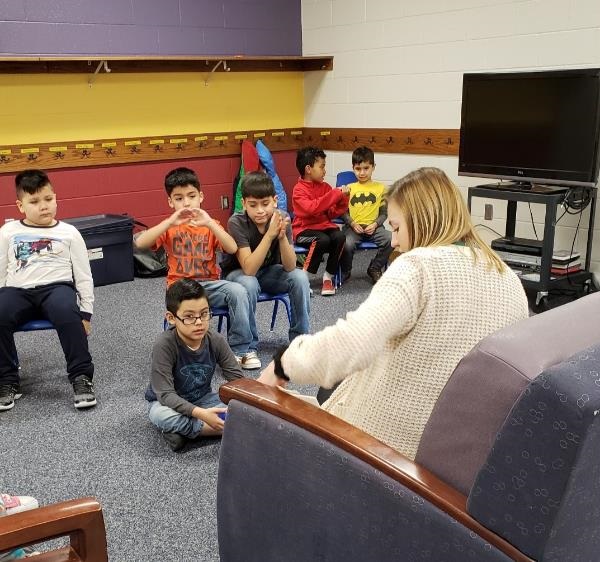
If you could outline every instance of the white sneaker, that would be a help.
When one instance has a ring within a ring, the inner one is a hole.
[[[242,369],[251,370],[256,369],[260,369],[262,365],[256,351],[251,351],[242,356],[235,356]]]
[[[0,506],[3,506],[3,510],[5,510],[6,515],[17,513],[37,508],[39,506],[38,502],[35,498],[27,496],[14,496],[7,494],[0,494]]]

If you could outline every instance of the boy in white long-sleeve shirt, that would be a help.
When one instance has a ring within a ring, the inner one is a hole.
[[[97,405],[92,380],[94,369],[87,341],[93,309],[93,283],[86,246],[81,235],[75,227],[55,219],[57,210],[56,195],[47,175],[42,170],[25,170],[15,177],[17,198],[16,205],[25,218],[19,221],[10,221],[0,229],[0,412],[12,409],[16,399],[21,397],[14,333],[22,324],[34,319],[46,318],[55,326],[66,359],[68,376],[74,390],[74,406],[79,409]]]

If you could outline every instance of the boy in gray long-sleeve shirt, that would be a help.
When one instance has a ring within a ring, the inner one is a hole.
[[[241,369],[227,342],[221,335],[210,328],[211,313],[204,289],[200,283],[192,279],[181,279],[170,286],[166,292],[167,320],[172,327],[160,335],[155,343],[152,354],[151,380],[145,396],[149,403],[149,418],[162,432],[163,436],[173,451],[181,450],[188,439],[194,439],[199,436],[216,436],[222,434],[224,423],[222,417],[227,408],[210,386],[217,365],[221,368],[224,377],[228,380],[242,377]]]

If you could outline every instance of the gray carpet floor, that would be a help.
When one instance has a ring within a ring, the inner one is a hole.
[[[151,346],[163,327],[165,279],[143,279],[95,288],[96,301],[90,345],[96,369],[95,381],[98,405],[90,410],[78,411],[72,406],[72,390],[65,373],[64,359],[55,331],[17,333],[16,339],[21,365],[21,387],[23,395],[12,411],[0,413],[0,492],[35,496],[41,505],[89,495],[97,497],[104,508],[110,562],[160,562],[217,561],[216,488],[220,440],[209,439],[192,443],[181,453],[172,453],[148,419],[144,391],[148,381]],[[365,299],[371,287],[366,270],[371,253],[357,251],[353,276],[334,297],[320,297],[320,277],[310,278],[315,295],[311,300],[312,332],[331,324]],[[264,366],[278,346],[286,342],[288,325],[284,310],[280,310],[274,332],[269,332],[272,304],[258,304],[257,323],[261,337],[259,353]],[[302,392],[316,394],[316,389],[303,387]],[[258,371],[245,371],[251,376],[258,377]]]

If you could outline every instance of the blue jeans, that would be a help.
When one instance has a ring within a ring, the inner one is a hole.
[[[224,280],[215,280],[213,281],[200,281],[207,294],[209,305],[213,307],[226,307],[229,311],[229,322],[228,343],[236,356],[243,356],[249,351],[256,351],[257,347],[253,343],[253,334],[250,327],[255,324],[255,306],[251,307],[248,293],[241,285]]]
[[[307,273],[300,269],[295,269],[287,273],[280,264],[262,267],[255,276],[246,276],[241,269],[232,271],[226,276],[227,280],[236,282],[243,286],[249,297],[250,305],[250,328],[252,335],[252,343],[249,349],[256,349],[258,342],[258,335],[255,318],[255,313],[258,295],[262,291],[272,294],[283,293],[289,293],[292,319],[289,331],[289,340],[292,341],[296,336],[309,333],[310,329],[309,317],[310,311],[310,288]]]
[[[157,427],[164,432],[171,433],[178,433],[191,439],[196,438],[201,432],[204,425],[203,421],[179,413],[171,408],[164,406],[158,401],[149,402],[149,409],[148,413],[150,421]],[[221,402],[217,393],[209,392],[197,401],[195,405],[202,408],[221,407],[227,407]]]

